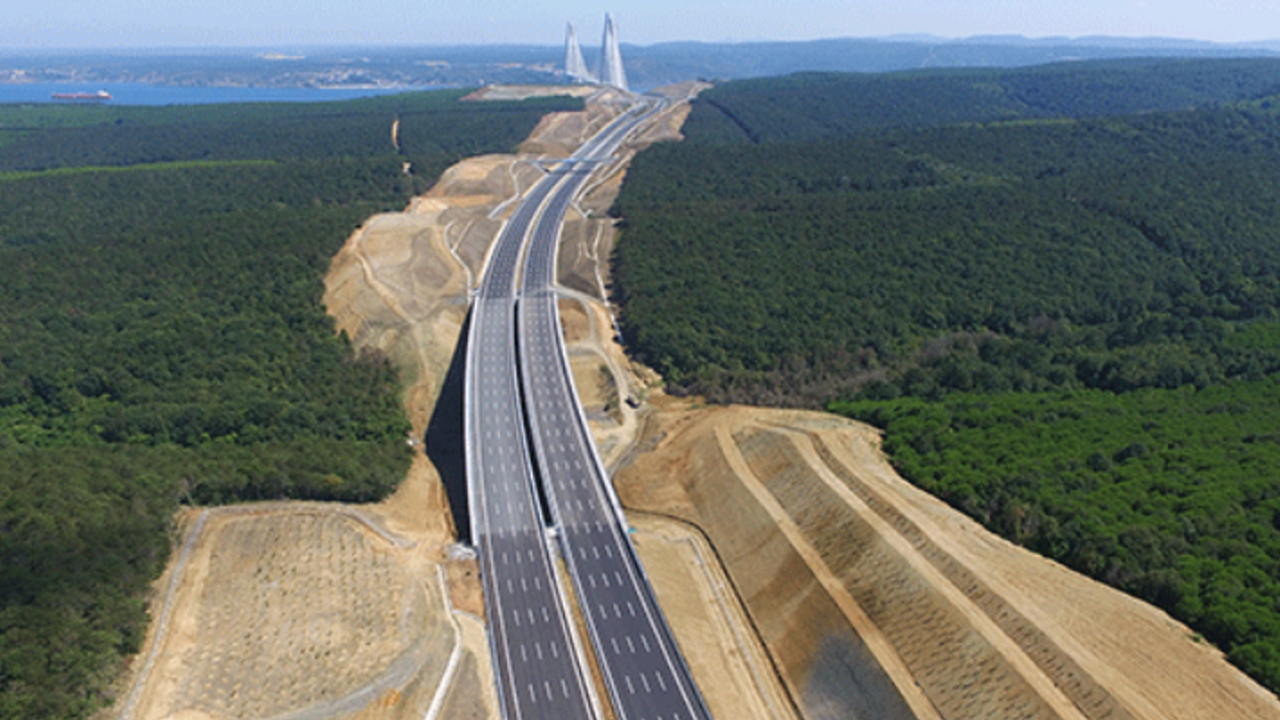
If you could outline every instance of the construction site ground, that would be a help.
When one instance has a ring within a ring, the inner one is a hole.
[[[1001,540],[897,476],[881,454],[874,429],[824,414],[716,406],[665,397],[655,374],[630,360],[618,342],[605,288],[615,231],[608,214],[630,155],[650,143],[677,139],[688,105],[676,105],[625,150],[623,164],[597,177],[567,219],[560,252],[561,313],[576,386],[633,528],[632,537],[675,635],[714,716],[722,720],[778,718],[899,718],[1280,719],[1280,702],[1226,663],[1220,654],[1163,613]],[[371,507],[288,503],[188,511],[182,519],[185,541],[156,587],[151,633],[127,680],[128,694],[105,716],[151,720],[497,718],[477,564],[459,541],[458,490],[441,428],[469,299],[502,222],[542,171],[528,160],[566,155],[618,112],[616,97],[592,94],[584,112],[549,114],[516,155],[476,157],[454,167],[403,212],[371,217],[336,255],[326,279],[325,305],[357,347],[383,350],[401,371],[416,458],[395,495]],[[527,97],[547,90],[504,87],[487,92],[489,98]],[[672,98],[690,97],[703,86],[688,84],[665,91]]]

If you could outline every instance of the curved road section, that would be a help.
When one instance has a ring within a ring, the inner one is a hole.
[[[475,518],[473,543],[479,551],[494,667],[503,717],[509,720],[543,719],[587,720],[592,714],[549,553],[528,450],[517,381],[515,349],[515,276],[525,233],[542,202],[556,184],[545,179],[535,187],[501,233],[473,307],[469,334],[464,411],[469,500]]]
[[[616,715],[621,720],[702,720],[710,717],[683,661],[626,534],[626,526],[591,438],[573,384],[561,335],[554,286],[555,251],[565,211],[596,165],[610,160],[624,137],[661,106],[650,103],[636,106],[601,131],[555,171],[535,185],[500,234],[473,306],[469,335],[464,412],[469,501],[474,516],[472,540],[479,552],[498,692],[505,719],[573,720],[593,717],[581,656],[577,653],[548,547],[543,508],[549,509]],[[515,286],[521,255],[529,253],[518,304]]]
[[[598,162],[608,159],[621,139],[657,108],[641,114],[625,116],[619,127],[601,134],[605,140],[559,171],[569,175],[551,196],[532,231],[519,298],[518,335],[525,408],[541,486],[556,525],[565,558],[615,712],[623,720],[698,720],[709,717],[627,535],[625,522],[592,439],[573,382],[557,309],[555,270],[558,239],[566,210]]]

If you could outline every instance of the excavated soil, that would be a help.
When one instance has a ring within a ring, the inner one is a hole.
[[[616,475],[616,483],[625,507],[685,521],[705,533],[803,717],[1088,718],[1280,718],[1280,702],[1224,661],[1221,655],[1162,612],[1002,540],[897,476],[879,451],[877,434],[867,427],[827,415],[736,407],[696,410],[674,405],[647,418],[642,443],[654,447]]]
[[[331,717],[418,718],[446,672],[448,659],[459,639],[444,610],[441,587],[429,571],[436,558],[429,532],[412,537],[393,533],[375,507],[358,509],[303,503],[278,503],[207,511],[202,521],[192,524],[179,566],[171,571],[173,591],[167,598],[170,609],[152,635],[150,668],[136,694],[120,711],[129,718],[215,718],[233,720],[270,717],[303,719]]]
[[[514,86],[502,85],[490,85],[477,90],[463,98],[464,101],[516,101],[539,97],[558,96],[568,96],[584,98],[590,98],[598,89],[593,86],[566,86],[562,85],[540,86],[518,85]]]
[[[691,526],[660,516],[631,512],[632,538],[682,652],[714,717],[741,720],[799,717],[750,623],[750,619],[704,536]]]

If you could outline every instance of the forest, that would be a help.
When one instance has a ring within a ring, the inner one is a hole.
[[[960,69],[871,74],[810,73],[729,83],[698,96],[700,110],[684,131],[693,144],[805,142],[882,131],[1015,121],[1100,117],[1193,109],[1274,96],[1280,88],[1280,58],[1249,58],[1225,60],[1141,59],[1062,63],[1012,69]]]
[[[147,626],[145,592],[167,561],[178,506],[289,498],[350,501],[375,501],[395,488],[409,464],[399,381],[385,357],[355,352],[321,307],[322,279],[331,258],[356,226],[374,212],[401,208],[452,163],[472,153],[511,151],[549,110],[580,108],[580,100],[559,99],[506,103],[459,103],[461,92],[445,91],[310,105],[235,105],[163,108],[0,105],[0,327],[0,718],[85,718],[108,701],[123,660],[139,650]],[[391,126],[400,120],[399,147],[392,143]]]
[[[953,393],[938,402],[909,397],[893,401],[834,402],[830,409],[887,428],[883,447],[906,477],[1007,538],[1163,608],[1225,651],[1230,660],[1273,689],[1280,683],[1280,433],[1280,375],[1257,381],[1240,380],[1204,388],[1149,389],[1120,394],[1097,390],[1039,393]]]
[[[636,157],[614,209],[625,229],[614,253],[613,293],[629,349],[664,374],[670,390],[724,402],[828,408],[884,427],[891,457],[902,473],[998,532],[1163,607],[1226,651],[1232,661],[1274,690],[1280,689],[1280,628],[1275,601],[1280,569],[1267,551],[1280,541],[1280,517],[1273,512],[1280,485],[1268,453],[1276,422],[1262,402],[1280,375],[1280,186],[1273,170],[1280,161],[1280,61],[1139,61],[1069,64],[1022,69],[859,75],[813,74],[722,84],[696,100],[683,143],[653,147]],[[1245,534],[1186,529],[1177,499],[1194,494],[1211,483],[1213,521],[1248,517]],[[1225,413],[1240,453],[1223,453],[1227,438],[1182,427],[1220,422]],[[1258,395],[1242,412],[1220,396],[1244,397]],[[1154,555],[1137,555],[1138,540],[1155,544]],[[1120,426],[1110,410],[1141,419]],[[1163,411],[1179,421],[1142,418]]]
[[[1266,96],[1223,107],[1098,118],[1058,118],[871,132],[809,141],[721,145],[697,139],[702,117],[724,115],[708,103],[695,107],[686,144],[654,147],[637,157],[615,209],[627,227],[614,259],[615,293],[629,344],[679,388],[716,399],[820,406],[833,396],[862,392],[935,396],[951,389],[1023,390],[1078,386],[1117,390],[1207,382],[1280,368],[1274,347],[1264,342],[1225,342],[1237,333],[1269,334],[1280,300],[1280,247],[1271,241],[1279,210],[1271,200],[1278,180],[1267,170],[1280,154],[1278,111]],[[1280,96],[1280,63],[1273,63],[1274,89]],[[713,91],[713,100],[738,86],[731,84]],[[667,258],[688,258],[674,272]]]

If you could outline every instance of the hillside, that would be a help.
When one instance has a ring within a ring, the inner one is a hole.
[[[803,142],[877,131],[949,126],[958,124],[1058,118],[1084,118],[1182,110],[1275,96],[1280,90],[1280,60],[1260,58],[1222,60],[1137,58],[1100,62],[1051,64],[1010,70],[960,69],[858,75],[810,73],[735,82],[700,95],[699,110],[684,129],[692,144],[720,144],[738,142]]]
[[[321,277],[353,227],[378,210],[401,206],[463,153],[514,148],[550,109],[580,106],[577,100],[462,105],[458,91],[309,106],[228,106],[213,108],[0,106],[0,285],[0,560],[0,717],[83,718],[110,699],[123,659],[139,650],[146,630],[146,589],[165,564],[178,505],[289,498],[367,501],[383,497],[399,484],[410,464],[399,379],[384,354],[356,352],[323,311]]]
[[[873,381],[916,396],[947,389],[1030,389],[1075,383],[1115,390],[1207,382],[1280,368],[1268,344],[1221,342],[1236,330],[1262,334],[1279,300],[1276,250],[1269,231],[1277,219],[1270,166],[1280,149],[1280,127],[1267,99],[1246,106],[1109,118],[1004,122],[739,146],[729,153],[707,142],[657,148],[640,157],[616,209],[627,219],[630,240],[616,256],[616,291],[625,308],[623,323],[634,348],[680,385],[721,397],[728,387],[746,386],[745,400],[764,374],[786,374],[794,386],[790,400],[815,404]],[[660,258],[694,256],[708,261],[683,263],[674,274]],[[691,118],[724,117],[716,106],[701,105]],[[1153,362],[1149,348],[1172,348]],[[908,95],[916,80],[907,77],[899,91]],[[674,313],[675,307],[694,307],[698,313]],[[801,115],[819,112],[798,104]]]
[[[1258,61],[1090,63],[1021,70],[862,76],[805,76],[725,84],[697,101],[682,145],[656,147],[638,157],[615,208],[627,226],[614,258],[614,290],[629,348],[664,374],[677,392],[702,394],[714,401],[816,407],[850,397],[885,405],[832,406],[887,426],[898,467],[987,526],[1164,607],[1218,643],[1236,662],[1274,689],[1280,686],[1280,637],[1271,585],[1279,577],[1266,549],[1280,533],[1262,496],[1251,492],[1253,460],[1212,450],[1223,438],[1167,436],[1133,424],[1102,446],[1020,472],[1021,460],[1046,454],[1033,442],[1002,450],[995,468],[957,449],[948,424],[921,430],[932,404],[956,392],[975,393],[974,403],[1000,408],[1006,393],[1050,393],[1045,417],[1076,416],[1079,391],[1148,392],[1149,403],[1212,424],[1222,404],[1184,400],[1189,387],[1205,391],[1229,383],[1265,383],[1280,370],[1280,292],[1272,166],[1280,159],[1280,64]],[[1215,546],[1211,532],[1177,524],[1185,505],[1144,502],[1140,491],[1101,524],[1080,508],[1076,475],[1095,452],[1108,461],[1097,481],[1124,483],[1123,448],[1145,444],[1161,493],[1184,498],[1205,478],[1214,477],[1226,507],[1249,518],[1249,553]],[[1233,412],[1228,442],[1266,452],[1257,442],[1273,433],[1265,413]],[[1017,411],[975,419],[995,435],[1039,419]],[[1144,558],[1143,543],[1161,548],[1149,574],[1120,570]],[[1104,437],[1109,426],[1096,414],[1074,430],[1081,437]],[[1210,556],[1231,568],[1219,573],[1196,559]]]
[[[1220,654],[1160,611],[997,538],[952,509],[902,480],[885,461],[873,429],[826,414],[733,406],[699,409],[688,403],[665,402],[649,417],[640,442],[649,449],[617,474],[615,482],[625,506],[643,530],[646,516],[692,526],[704,534],[803,718],[972,718],[1155,719],[1275,718],[1280,702],[1224,662]]]

